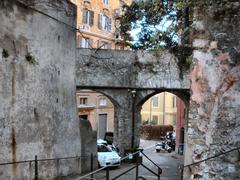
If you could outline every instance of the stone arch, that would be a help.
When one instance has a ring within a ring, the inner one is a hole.
[[[168,92],[173,94],[180,98],[184,103],[187,108],[189,105],[190,97],[190,93],[188,89],[184,89],[180,90],[182,89],[175,90],[161,89],[157,89],[155,90],[149,90],[143,91],[141,92],[141,96],[138,100],[137,104],[136,105],[137,107],[141,106],[151,97],[157,94],[164,92]]]
[[[141,115],[141,112],[142,106],[149,98],[157,94],[164,92],[168,92],[173,94],[180,98],[183,101],[186,108],[186,112],[187,112],[185,119],[185,122],[187,122],[187,118],[189,109],[190,97],[190,93],[189,89],[174,89],[158,88],[160,89],[154,88],[150,88],[152,89],[141,89],[137,90],[136,102],[135,107],[136,105],[135,114],[135,128],[136,126],[135,134],[136,140],[135,138],[135,143],[138,147],[139,144],[140,136]],[[185,128],[187,125],[187,123],[185,123]]]
[[[114,118],[113,122],[114,130],[114,144],[119,144],[118,140],[117,140],[119,136],[118,130],[119,128],[119,124],[120,110],[122,107],[123,106],[119,104],[121,103],[119,99],[121,98],[120,92],[115,90],[101,88],[85,87],[86,88],[76,87],[77,91],[84,90],[90,90],[101,94],[105,96],[110,100],[114,107]]]

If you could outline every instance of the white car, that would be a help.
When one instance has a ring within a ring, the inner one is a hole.
[[[114,151],[110,148],[104,144],[97,144],[98,150],[98,162],[100,167],[104,167],[109,165],[110,166],[119,166],[121,161],[121,158],[116,151]]]

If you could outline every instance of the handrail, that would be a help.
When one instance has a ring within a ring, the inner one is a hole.
[[[142,166],[153,174],[157,176],[159,175],[153,171],[143,164],[141,163]]]
[[[125,171],[112,179],[113,180],[115,180],[120,177],[124,175],[128,172],[131,171],[131,170],[136,168],[136,179],[143,178],[141,179],[145,179],[141,176],[138,176],[138,166],[142,165],[140,166],[142,166],[149,171],[158,177],[159,180],[160,178],[160,176],[162,172],[162,169],[155,163],[144,153],[142,151],[138,151],[136,152],[141,153],[151,162],[158,168],[158,173],[156,173],[143,164],[141,163],[136,163],[138,164],[134,166]]]
[[[160,167],[161,166],[159,166],[148,157],[145,153],[141,152],[146,158],[156,166],[162,170]]]
[[[112,166],[114,163],[112,163],[108,165],[98,169],[94,171],[84,175],[74,180],[80,180],[89,176],[95,174],[100,171],[105,169],[109,170],[107,169]],[[129,156],[128,155],[124,157],[119,160],[122,161],[128,158]],[[137,151],[133,153],[131,154],[134,155],[140,152],[141,151]]]
[[[113,180],[115,180],[128,172],[136,168],[138,165],[136,165],[132,167],[120,174],[112,179]]]
[[[75,159],[85,157],[90,157],[88,156],[70,156],[72,157],[67,157],[55,158],[41,159],[37,159],[37,161],[49,161],[60,160]],[[32,160],[17,161],[8,162],[0,163],[0,166],[5,165],[17,164],[24,163],[33,162],[36,160],[34,159],[30,159]]]
[[[203,162],[205,162],[211,159],[213,159],[222,155],[224,155],[231,152],[236,150],[240,150],[240,147],[238,147],[224,152],[222,153],[220,153],[214,156],[201,160],[187,165],[184,165],[183,168],[189,167],[195,165],[199,164]]]

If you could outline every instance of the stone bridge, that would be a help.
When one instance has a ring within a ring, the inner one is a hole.
[[[115,107],[115,120],[114,124],[115,134],[115,142],[119,146],[121,151],[128,150],[139,146],[140,111],[143,104],[147,99],[155,94],[165,91],[175,94],[181,98],[187,106],[189,104],[190,90],[190,82],[188,73],[186,72],[181,73],[178,66],[176,57],[167,51],[162,51],[161,54],[148,53],[143,51],[125,51],[103,50],[95,49],[91,50],[87,49],[77,49],[76,68],[76,83],[77,89],[90,89],[102,93],[112,100]],[[183,73],[183,77],[179,75]]]
[[[240,36],[239,28],[240,6],[239,0],[211,2],[207,6],[199,0],[200,5],[194,8],[192,30],[192,66],[189,73],[185,72],[181,76],[174,56],[165,50],[159,54],[151,54],[143,52],[102,50],[75,49],[76,39],[76,7],[67,0],[50,1],[56,3],[56,7],[65,7],[55,9],[33,0],[0,0],[0,7],[0,148],[0,162],[4,162],[32,160],[36,154],[40,159],[79,156],[88,151],[97,151],[87,145],[85,137],[91,134],[91,128],[83,122],[80,126],[76,105],[76,89],[90,89],[98,91],[109,97],[116,107],[115,129],[116,133],[115,141],[120,145],[122,150],[138,146],[139,132],[139,113],[142,105],[148,97],[163,91],[171,92],[179,96],[185,103],[189,110],[187,122],[185,157],[185,164],[193,163],[240,146],[240,119],[239,115],[240,103],[240,46],[239,42]],[[184,172],[184,179],[240,179],[239,151],[235,151],[214,159],[186,168]],[[86,161],[77,162],[74,158],[59,162],[39,163],[39,176],[43,179],[53,179],[57,177],[81,172],[86,165]],[[34,168],[31,163],[24,163],[4,166],[0,166],[0,179],[32,179]]]

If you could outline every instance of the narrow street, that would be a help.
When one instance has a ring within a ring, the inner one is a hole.
[[[181,178],[179,166],[183,161],[183,156],[178,155],[174,152],[170,153],[156,153],[155,149],[155,145],[156,141],[151,141],[141,140],[141,145],[140,145],[144,150],[143,152],[159,166],[162,168],[162,174],[160,178],[162,180],[180,180]],[[110,173],[110,179],[112,179],[120,174],[134,166],[134,164],[122,163],[120,167],[116,168],[111,168]],[[158,178],[153,174],[141,166],[140,165],[139,171],[139,175],[148,180],[153,180]],[[123,176],[118,178],[118,180],[131,180],[135,179],[136,169],[133,169],[127,173]],[[143,164],[149,168],[150,169],[157,173],[157,169],[147,158],[143,157]],[[94,179],[97,180],[105,180],[106,178],[106,171],[104,170],[94,174]],[[61,178],[61,180],[73,180],[78,179],[79,175],[78,177],[73,177]],[[86,178],[83,178],[84,180],[91,179],[90,176]]]

